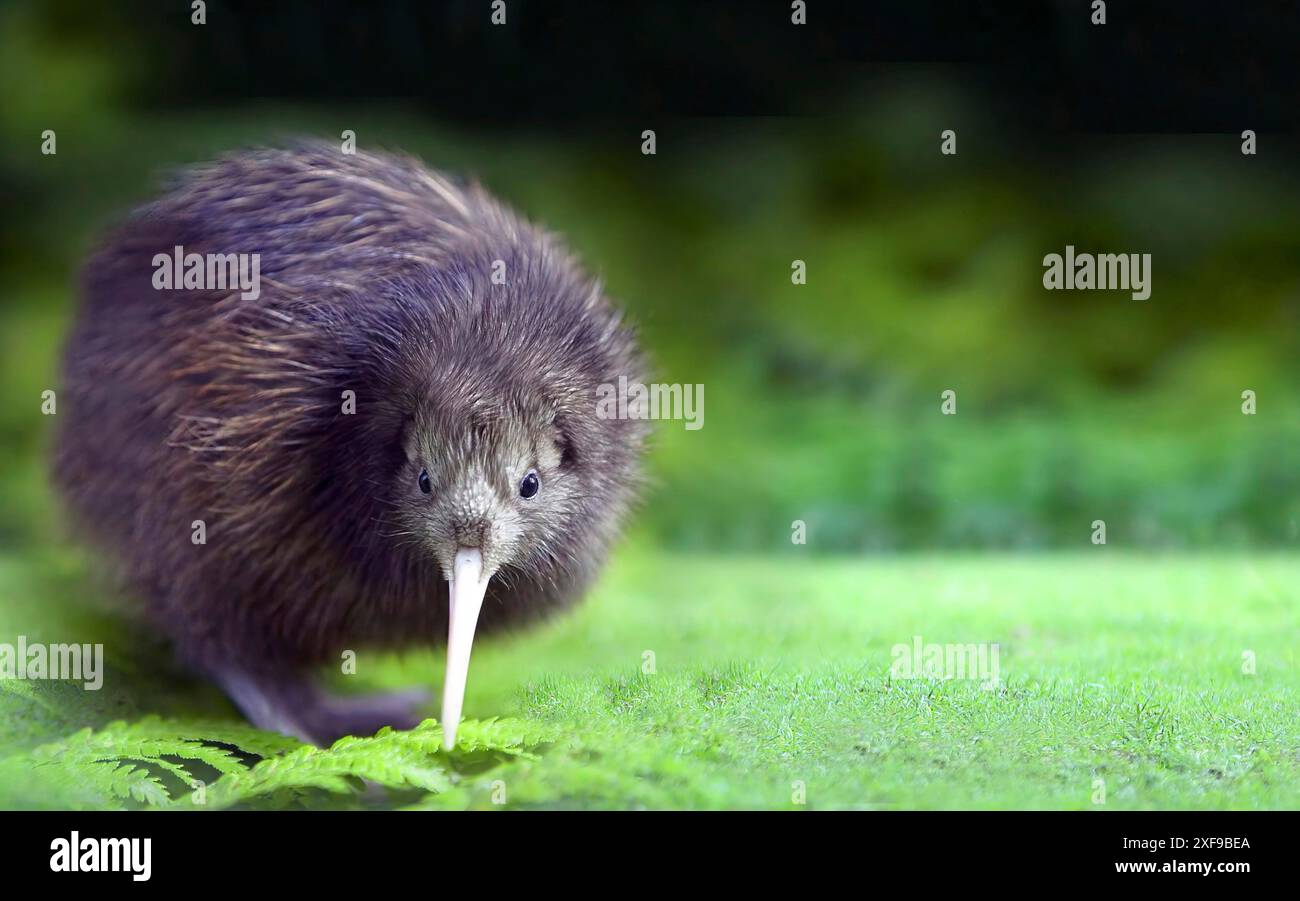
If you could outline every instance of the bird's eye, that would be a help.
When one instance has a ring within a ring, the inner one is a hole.
[[[528,499],[534,497],[538,492],[540,488],[540,481],[538,475],[535,470],[530,470],[521,482],[519,491],[522,498]]]
[[[422,469],[419,474],[418,479],[418,483],[421,491],[426,494],[431,494],[431,483],[426,469]]]

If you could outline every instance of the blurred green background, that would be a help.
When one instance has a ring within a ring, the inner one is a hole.
[[[1295,547],[1300,538],[1300,198],[1293,156],[1265,135],[1258,156],[1242,156],[1238,135],[1051,137],[989,114],[997,102],[980,84],[939,66],[901,65],[838,90],[809,117],[663,117],[651,123],[604,119],[506,122],[431,113],[423,103],[398,99],[259,96],[238,79],[247,68],[231,62],[229,91],[212,87],[226,73],[172,48],[145,53],[153,28],[184,32],[186,12],[142,16],[20,2],[0,11],[0,82],[8,86],[0,114],[3,293],[0,360],[0,541],[27,549],[55,541],[58,525],[42,474],[49,421],[40,415],[40,391],[57,386],[57,353],[74,304],[77,265],[109,222],[153,195],[166,171],[241,146],[355,130],[361,147],[405,150],[444,170],[475,176],[528,215],[562,234],[639,324],[660,381],[705,385],[705,428],[662,423],[652,458],[653,487],[636,524],[635,539],[673,548],[818,553],[937,548],[1086,547],[1093,519],[1107,520],[1110,543],[1130,547]],[[1152,253],[1153,294],[1144,302],[1121,292],[1045,292],[1042,257],[1071,243],[1081,251]],[[301,57],[299,38],[283,33],[284,70]],[[658,129],[658,155],[640,154],[640,128]],[[939,154],[939,133],[957,131],[958,155]],[[940,393],[957,391],[958,415],[940,416]],[[791,545],[791,521],[808,523],[807,548]],[[1241,415],[1241,391],[1258,393],[1258,415]],[[791,284],[791,261],[807,262],[807,285]],[[57,155],[40,154],[43,130],[57,132]],[[210,27],[220,36],[222,5],[213,4]]]

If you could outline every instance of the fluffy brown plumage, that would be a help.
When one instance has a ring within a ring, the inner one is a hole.
[[[410,697],[347,701],[322,695],[303,674],[314,665],[339,661],[343,651],[442,641],[448,629],[448,583],[458,548],[480,552],[489,582],[479,626],[487,631],[539,617],[575,601],[601,563],[636,487],[644,423],[597,416],[596,387],[640,378],[641,362],[631,334],[599,288],[551,237],[520,219],[476,186],[455,183],[408,159],[311,147],[239,153],[185,173],[164,197],[133,214],[84,266],[82,304],[66,350],[53,476],[78,524],[119,562],[131,588],[189,663],[220,682],[254,722],[317,741],[411,720]],[[154,258],[178,247],[191,254],[260,254],[261,296],[245,300],[238,289],[155,290]],[[525,499],[520,485],[533,471],[541,490]],[[202,521],[207,543],[194,543],[195,521]],[[355,413],[345,412],[346,392],[355,392]]]

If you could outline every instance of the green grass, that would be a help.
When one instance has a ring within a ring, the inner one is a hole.
[[[310,756],[327,791],[274,796],[276,804],[493,808],[504,797],[506,807],[791,808],[795,783],[803,783],[808,808],[1092,808],[1096,779],[1105,780],[1105,808],[1294,808],[1300,806],[1300,605],[1300,560],[1286,556],[1125,556],[1102,547],[1087,555],[931,556],[842,559],[695,557],[626,550],[582,609],[536,631],[479,644],[471,671],[466,717],[508,719],[469,727],[480,743],[445,756],[421,732]],[[0,561],[0,640],[104,641],[109,669],[102,691],[88,693],[65,683],[0,682],[0,806],[97,805],[76,793],[76,779],[43,779],[62,760],[94,758],[75,731],[160,714],[139,736],[207,734],[239,719],[215,690],[172,670],[165,649],[113,614],[74,600],[101,596],[80,559],[39,556]],[[999,642],[1002,686],[986,691],[976,681],[891,680],[891,647],[916,636],[938,643]],[[439,682],[440,656],[420,651],[398,657],[360,656],[357,676],[338,677],[346,690]],[[353,793],[338,778],[349,773],[396,787]],[[347,761],[369,752],[393,763],[384,770],[352,768]],[[279,753],[274,741],[228,739],[262,756]],[[1256,674],[1242,673],[1245,651],[1254,652]],[[210,762],[253,778],[219,754]],[[645,673],[646,651],[654,654],[654,673]],[[163,781],[184,802],[185,787]]]

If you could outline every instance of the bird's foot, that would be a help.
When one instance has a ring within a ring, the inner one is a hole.
[[[397,691],[351,696],[336,696],[321,694],[321,704],[314,716],[315,731],[332,741],[345,735],[370,736],[386,725],[398,730],[411,729],[423,719],[420,710],[432,701],[431,694],[423,689],[412,688]]]
[[[416,688],[388,693],[348,696],[330,695],[304,676],[255,676],[243,671],[228,671],[217,675],[217,681],[252,724],[259,728],[294,736],[305,742],[324,747],[345,736],[370,736],[386,725],[400,730],[413,728],[422,718],[419,711],[431,701],[429,692]]]

